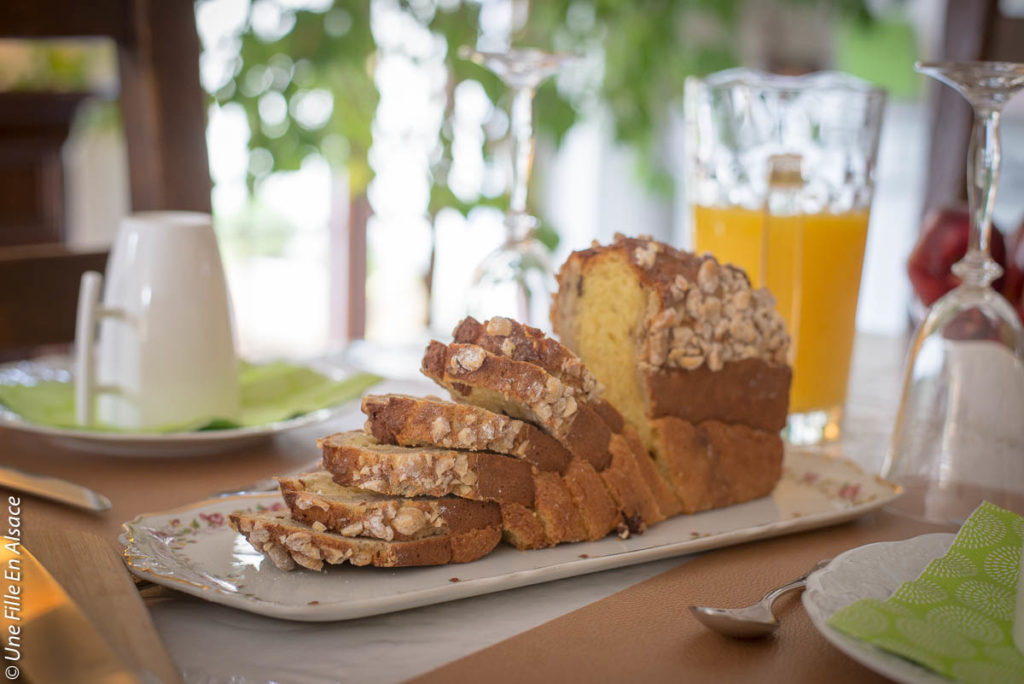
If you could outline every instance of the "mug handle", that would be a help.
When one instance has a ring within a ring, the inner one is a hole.
[[[95,397],[101,394],[122,394],[121,389],[115,386],[97,384],[96,376],[96,348],[97,326],[102,318],[116,318],[129,321],[123,310],[100,307],[100,296],[104,275],[98,272],[89,271],[82,274],[79,293],[75,334],[75,370],[74,374],[75,414],[76,423],[83,426],[91,426],[95,418]]]
[[[118,312],[100,307],[100,293],[103,281],[103,274],[93,271],[83,273],[80,286],[76,319],[75,340],[75,417],[78,424],[84,426],[92,425],[95,417],[95,398],[97,394],[115,392],[115,388],[97,386],[96,377],[96,327],[100,319],[105,317],[118,316]]]

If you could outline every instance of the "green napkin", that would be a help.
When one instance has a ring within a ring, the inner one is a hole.
[[[1024,655],[1015,647],[1012,636],[1018,572],[1024,528],[1024,518],[985,501],[979,506],[964,524],[946,555],[931,562],[918,579],[905,583],[886,601],[867,599],[856,602],[834,613],[827,623],[838,630],[922,665],[949,678],[969,683],[994,682],[1024,682]]]
[[[367,373],[358,373],[340,380],[334,380],[305,366],[281,362],[263,364],[240,363],[239,378],[241,413],[238,419],[213,418],[186,425],[170,425],[143,431],[157,433],[226,429],[262,425],[296,417],[324,407],[334,406],[357,397],[382,379],[378,376]],[[84,429],[75,422],[73,383],[42,380],[35,384],[0,385],[0,403],[31,423],[62,428]],[[98,425],[87,429],[109,432],[129,432],[110,426]]]

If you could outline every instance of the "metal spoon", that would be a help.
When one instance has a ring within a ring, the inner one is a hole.
[[[739,638],[754,638],[767,635],[775,631],[780,624],[770,608],[775,600],[787,592],[804,587],[808,576],[827,565],[832,559],[824,559],[815,564],[813,568],[802,576],[768,592],[756,603],[748,607],[731,609],[717,608],[702,606],[688,606],[695,617],[708,628],[730,637]]]

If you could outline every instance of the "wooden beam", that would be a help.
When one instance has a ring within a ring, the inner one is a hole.
[[[57,38],[80,37],[109,37],[119,41],[124,39],[131,33],[130,0],[8,0],[0,3],[0,38]],[[174,3],[180,0],[167,0]]]
[[[205,118],[204,95],[199,82],[199,43],[195,23],[194,7],[192,0],[131,0],[133,27],[128,39],[117,44],[121,78],[121,104],[128,154],[132,210],[187,210],[211,212],[211,186],[205,137]]]
[[[373,213],[370,203],[364,192],[351,198],[348,229],[348,320],[347,331],[349,339],[361,339],[365,338],[366,320],[367,240],[367,228],[368,222]]]

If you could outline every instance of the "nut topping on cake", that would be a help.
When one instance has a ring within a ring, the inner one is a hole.
[[[705,364],[712,371],[720,370],[727,362],[756,358],[779,364],[787,363],[789,340],[782,317],[774,310],[774,297],[765,289],[753,289],[743,272],[730,265],[721,265],[710,255],[699,257],[683,253],[644,237],[631,239],[618,234],[612,247],[622,247],[635,265],[644,271],[658,293],[651,298],[643,324],[644,344],[638,361],[642,367],[696,369]]]

